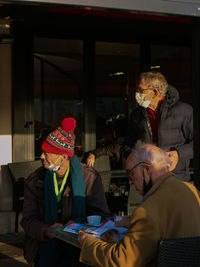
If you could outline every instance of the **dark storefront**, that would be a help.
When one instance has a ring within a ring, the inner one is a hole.
[[[34,157],[38,158],[40,154],[40,143],[43,137],[53,128],[59,124],[63,117],[74,116],[78,121],[77,138],[77,152],[81,154],[94,148],[103,142],[107,142],[110,138],[110,128],[111,122],[118,119],[127,120],[130,112],[136,85],[136,79],[139,72],[146,70],[159,70],[165,75],[169,83],[174,85],[179,91],[182,100],[192,105],[194,109],[195,128],[195,160],[190,167],[195,168],[196,183],[198,182],[199,170],[199,80],[200,49],[199,19],[183,16],[169,16],[161,14],[133,13],[122,11],[100,9],[80,8],[59,5],[19,4],[7,4],[3,3],[0,7],[0,15],[2,20],[1,31],[1,42],[12,42],[13,64],[12,84],[13,96],[12,100],[13,112],[13,135],[24,132],[24,129],[31,129],[34,133]],[[5,23],[10,25],[9,30],[5,30]],[[14,156],[18,151],[13,149]],[[12,157],[17,162],[17,156]]]

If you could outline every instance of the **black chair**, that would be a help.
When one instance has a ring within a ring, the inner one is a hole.
[[[199,267],[200,265],[200,237],[193,237],[189,238],[166,239],[162,240],[159,241],[158,250],[158,256],[157,267]]]
[[[10,163],[9,162],[8,167],[13,184],[13,208],[16,213],[15,222],[15,232],[18,232],[18,228],[19,214],[22,209],[23,205],[24,197],[24,179],[25,179],[36,169],[41,166],[41,160],[34,160],[36,161],[18,162],[14,163]]]
[[[98,157],[95,162],[94,167],[99,173],[101,176],[102,182],[104,189],[104,190],[106,194],[109,190],[110,182],[112,173],[110,164],[110,160],[108,155],[103,156],[99,157]]]

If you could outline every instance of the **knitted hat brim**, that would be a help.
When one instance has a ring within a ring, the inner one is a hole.
[[[64,154],[70,156],[68,157],[72,157],[74,154],[74,150],[72,151],[65,149],[67,150],[58,149],[50,145],[45,141],[44,140],[41,146],[41,149],[46,152],[48,153],[59,154]]]

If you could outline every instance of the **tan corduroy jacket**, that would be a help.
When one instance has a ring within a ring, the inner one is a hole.
[[[114,266],[123,267],[134,267],[155,266],[156,264],[158,240],[162,239],[171,238],[189,237],[200,236],[200,193],[192,184],[180,181],[171,173],[167,173],[160,178],[153,186],[140,206],[136,209],[131,218],[129,230],[122,242],[118,243],[107,243],[92,237],[88,237],[83,244],[80,259],[83,262],[93,266],[114,267]]]

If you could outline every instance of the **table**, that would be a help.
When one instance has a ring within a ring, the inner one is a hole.
[[[51,228],[50,230],[50,234],[54,237],[59,239],[65,242],[78,248],[82,248],[81,247],[78,241],[78,237],[77,234],[72,233],[63,231],[64,227],[54,227],[56,228]]]

